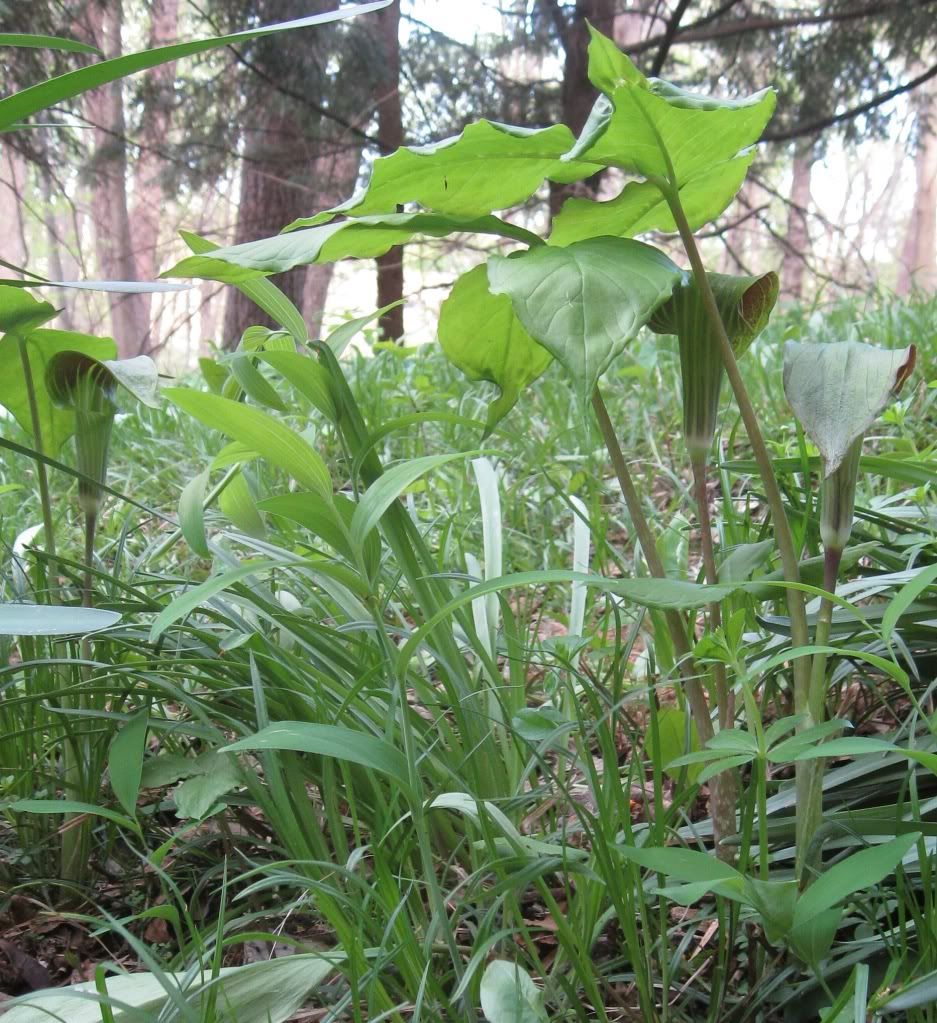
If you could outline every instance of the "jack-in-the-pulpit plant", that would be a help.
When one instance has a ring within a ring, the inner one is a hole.
[[[257,288],[260,278],[302,265],[378,256],[416,236],[479,235],[496,240],[499,248],[457,280],[441,309],[437,334],[448,359],[473,379],[488,380],[500,389],[484,426],[489,436],[554,360],[562,367],[583,416],[593,415],[627,506],[634,539],[651,578],[587,579],[589,585],[653,610],[673,657],[659,662],[692,714],[700,746],[674,763],[707,763],[715,853],[670,848],[649,838],[615,845],[622,864],[639,866],[686,885],[665,890],[667,898],[691,902],[712,891],[758,915],[769,942],[784,942],[815,969],[833,942],[846,896],[890,874],[918,836],[907,834],[824,870],[824,883],[807,886],[822,865],[807,856],[817,828],[808,802],[796,802],[799,878],[776,874],[769,861],[767,789],[769,765],[793,762],[812,745],[811,723],[824,715],[807,697],[825,692],[827,655],[812,656],[800,556],[773,463],[737,360],[765,327],[778,295],[778,276],[730,277],[706,272],[693,232],[724,212],[740,188],[776,101],[772,89],[732,101],[699,95],[642,75],[609,39],[592,30],[588,76],[601,95],[578,139],[563,124],[530,130],[479,120],[455,138],[378,158],[367,183],[348,202],[297,221],[276,237],[220,249],[189,238],[194,253],[167,274],[212,279],[253,290],[301,346],[307,342],[302,324]],[[424,615],[398,650],[388,645],[395,669],[388,741],[403,744],[401,763],[382,746],[382,769],[392,770],[418,825],[435,790],[431,758],[415,758],[406,727],[395,722],[408,703],[405,670],[419,653],[445,697],[444,742],[466,753],[468,800],[509,801],[517,792],[478,767],[504,734],[505,712],[494,725],[448,624],[473,601],[498,589],[493,579],[456,598],[397,498],[419,476],[464,454],[460,452],[419,459],[384,472],[329,341],[311,343],[317,361],[303,354],[242,347],[238,356],[283,376],[310,400],[336,432],[354,467],[355,500],[333,493],[333,482],[313,446],[262,410],[264,388],[239,385],[255,404],[178,389],[168,393],[175,405],[291,474],[301,490],[262,502],[261,509],[305,522],[357,564],[356,596],[379,629],[382,599],[365,542],[379,527]],[[707,583],[669,578],[602,392],[602,379],[643,327],[677,334],[681,357],[687,452],[695,481]],[[768,510],[768,539],[742,574],[721,577],[708,506],[706,468],[714,444],[723,375],[727,376],[757,469],[756,487]],[[744,606],[724,614],[732,599],[786,603],[790,645],[767,662],[773,669],[788,662],[795,715],[763,722],[763,664],[747,649]],[[544,239],[502,214],[552,184],[584,180],[607,168],[625,172],[623,189],[612,200],[567,199]],[[756,790],[746,834],[752,845],[733,867],[741,799],[735,772],[751,768]],[[679,235],[690,270],[634,235],[652,231]],[[236,752],[288,740],[272,726],[238,742]],[[322,753],[325,733],[307,730],[291,749]],[[910,366],[906,354],[881,353],[895,368],[887,393]],[[472,652],[502,682],[487,642]],[[443,906],[432,868],[428,867],[430,905]],[[505,700],[523,700],[523,680],[504,687]],[[640,994],[649,1018],[656,1018],[651,991]],[[829,541],[832,497],[821,530]],[[798,785],[820,775],[799,768]],[[153,629],[158,635],[170,619],[162,615]]]

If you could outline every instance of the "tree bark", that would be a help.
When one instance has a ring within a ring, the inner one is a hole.
[[[135,163],[133,179],[134,202],[131,213],[131,228],[138,275],[141,280],[154,280],[159,272],[158,246],[165,195],[159,178],[165,164],[165,149],[170,131],[175,94],[175,62],[149,70],[144,80],[144,103],[140,128],[140,150]],[[152,0],[150,28],[147,46],[152,48],[170,43],[176,38],[178,25],[178,0]],[[145,295],[141,297],[148,319],[151,323],[152,295]]]
[[[899,294],[906,295],[915,287],[927,292],[937,289],[937,79],[932,79],[915,96],[917,135],[915,162],[916,187],[914,204],[911,211],[905,235],[897,288]]]
[[[811,139],[796,143],[792,167],[792,183],[783,261],[780,275],[783,292],[788,298],[799,301],[803,297],[805,261],[811,245],[808,221],[809,208],[811,203],[811,181],[812,167],[815,161],[815,141]]]
[[[102,275],[107,279],[134,280],[138,278],[131,233],[127,189],[127,154],[124,110],[121,83],[117,81],[88,93],[85,100],[86,116],[93,126],[93,153],[86,171],[92,183],[91,205],[97,257]],[[127,358],[147,352],[151,346],[147,305],[141,295],[112,294],[108,295],[112,330],[121,358]],[[93,0],[86,9],[87,34],[108,58],[121,54],[122,0]]]
[[[403,135],[399,86],[400,66],[399,29],[400,8],[396,3],[377,12],[374,16],[380,73],[375,84],[375,102],[378,118],[378,136],[382,152],[387,154],[403,145]],[[380,309],[402,299],[404,285],[403,246],[397,246],[377,259],[377,304]],[[382,315],[378,322],[384,339],[398,341],[404,334],[403,305],[398,305]]]
[[[615,0],[576,0],[575,9],[569,14],[554,0],[542,0],[552,21],[564,52],[564,67],[561,91],[562,117],[565,124],[578,136],[586,122],[598,95],[588,78],[588,48],[589,38],[588,23],[608,36],[612,36],[615,28]],[[597,193],[602,175],[601,171],[587,180],[570,185],[550,184],[550,216],[557,214],[566,198],[572,195],[582,195],[593,199]]]

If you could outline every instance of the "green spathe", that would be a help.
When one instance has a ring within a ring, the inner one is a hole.
[[[706,458],[712,445],[716,427],[721,387],[724,377],[724,366],[719,340],[695,280],[688,274],[651,318],[648,325],[657,334],[676,334],[679,343],[683,397],[684,435],[691,457]],[[777,274],[770,272],[756,277],[707,274],[722,320],[736,356],[742,355],[766,325],[778,297],[779,283]]]
[[[783,378],[786,397],[809,437],[819,449],[823,464],[823,477],[829,477],[843,462],[854,443],[862,437],[897,394],[914,368],[916,350],[914,346],[898,350],[886,350],[863,342],[807,343],[790,341],[785,344]]]

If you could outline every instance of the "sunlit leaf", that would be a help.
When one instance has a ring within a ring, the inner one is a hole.
[[[505,295],[494,295],[489,291],[487,269],[481,265],[462,275],[441,307],[438,325],[439,341],[448,359],[472,380],[486,380],[500,387],[500,396],[489,405],[487,423],[489,432],[513,407],[522,391],[543,373],[552,360],[550,353],[530,336],[514,313],[510,298]]]
[[[582,399],[587,400],[601,375],[671,293],[683,274],[667,256],[653,247],[631,240],[602,237],[579,242],[567,247],[540,247],[512,257],[492,256],[488,262],[489,291],[510,296],[515,313],[527,331],[563,365],[574,379]]]

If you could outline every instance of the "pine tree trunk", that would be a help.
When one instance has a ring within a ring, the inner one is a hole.
[[[399,86],[400,65],[399,28],[400,8],[396,3],[379,11],[374,15],[381,73],[377,80],[375,90],[375,101],[378,117],[378,136],[383,154],[392,152],[403,144],[403,135]],[[403,247],[398,245],[377,259],[377,304],[380,309],[402,299],[404,286]],[[399,305],[380,316],[379,326],[385,339],[397,341],[404,335],[403,305]]]
[[[138,277],[130,226],[127,189],[127,150],[122,89],[119,81],[101,87],[87,94],[85,102],[86,116],[93,126],[93,154],[86,171],[92,183],[91,206],[98,262],[102,276],[108,279],[135,281]],[[151,347],[147,304],[141,295],[112,293],[108,295],[112,330],[121,358],[128,358],[145,352]],[[108,58],[121,54],[122,0],[93,0],[86,9],[87,34]]]
[[[897,289],[899,294],[906,295],[915,287],[927,292],[937,289],[937,79],[932,79],[913,96],[917,112],[917,142],[915,158],[916,189],[914,202],[906,230]]]
[[[805,261],[811,245],[808,222],[808,217],[811,200],[811,177],[815,154],[814,139],[796,142],[792,168],[792,183],[783,261],[781,273],[781,284],[784,294],[789,298],[799,301],[803,296],[804,279],[806,266]]]
[[[578,136],[586,122],[598,95],[588,78],[588,62],[589,24],[610,37],[614,32],[616,0],[577,0],[575,9],[569,13],[555,0],[545,0],[546,8],[552,19],[564,52],[564,66],[561,96],[563,122]],[[601,171],[590,178],[572,185],[550,185],[550,210],[553,217],[557,214],[566,198],[572,195],[596,196],[601,178]]]
[[[158,251],[164,192],[159,178],[165,164],[164,150],[167,144],[175,96],[175,62],[149,70],[142,83],[144,104],[140,129],[140,150],[134,166],[134,200],[131,216],[131,230],[138,273],[141,280],[154,280],[160,270]],[[148,48],[166,45],[176,38],[178,25],[178,0],[152,0]],[[152,295],[142,295],[141,300],[146,309],[148,323],[152,318]]]

